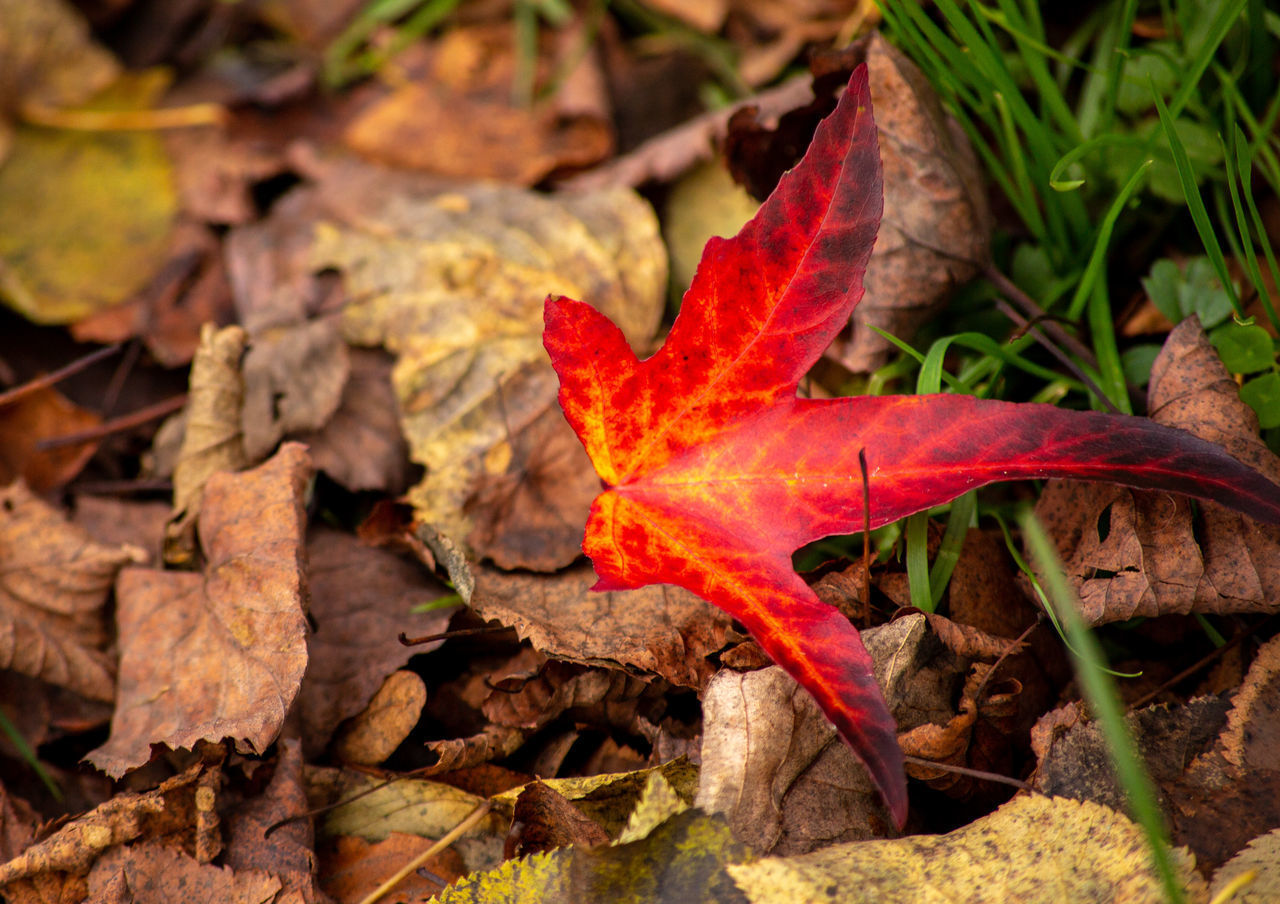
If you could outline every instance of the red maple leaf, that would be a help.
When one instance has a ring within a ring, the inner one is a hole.
[[[860,450],[866,450],[872,529],[998,480],[1055,477],[1110,481],[1217,500],[1261,520],[1280,524],[1280,488],[1211,443],[1145,419],[949,395],[800,399],[796,387],[849,317],[858,300],[882,211],[881,170],[865,67],[858,67],[835,111],[819,126],[808,152],[735,238],[711,238],[668,338],[653,356],[640,362],[617,327],[588,304],[558,297],[546,300],[544,343],[561,380],[560,403],[604,483],[586,524],[584,547],[598,574],[597,590],[631,589],[654,583],[678,584],[725,610],[744,625],[764,650],[811,694],[864,763],[899,826],[906,820],[907,792],[895,725],[872,674],[872,664],[855,627],[833,607],[822,603],[792,568],[791,552],[818,538],[864,528]]]

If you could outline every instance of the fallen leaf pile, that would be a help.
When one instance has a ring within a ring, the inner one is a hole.
[[[809,541],[881,526],[998,480],[1068,478],[1010,489],[1048,524],[1087,616],[1114,644],[1130,721],[1168,819],[1174,880],[1191,902],[1269,900],[1278,884],[1280,645],[1272,620],[1280,593],[1280,465],[1194,317],[1170,332],[1150,380],[1150,421],[950,395],[840,397],[896,355],[872,326],[908,339],[1000,253],[980,162],[917,68],[875,31],[875,6],[851,0],[639,0],[626,4],[401,4],[277,2],[165,4],[0,0],[0,899],[15,902],[670,902],[1163,900],[1163,887],[1107,762],[1107,747],[1010,539],[987,513],[958,535],[930,521],[926,552],[957,557],[938,612],[916,611],[902,560]],[[754,98],[707,112],[708,88]]]

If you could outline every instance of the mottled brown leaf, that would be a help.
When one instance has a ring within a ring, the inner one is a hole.
[[[338,724],[363,710],[388,675],[405,665],[413,655],[435,649],[440,643],[409,648],[399,643],[397,635],[424,636],[445,631],[454,606],[414,614],[412,609],[449,593],[418,564],[402,556],[363,545],[354,536],[319,526],[308,537],[308,580],[315,631],[309,642],[310,661],[299,696],[304,748],[312,756],[321,752]]]
[[[96,863],[89,877],[90,894],[96,900],[130,902],[134,904],[163,904],[167,902],[203,900],[224,902],[228,904],[273,904],[283,887],[278,878],[259,870],[234,871],[230,868],[201,863],[182,852],[155,842],[145,842],[134,846],[115,848]]]
[[[1216,613],[1273,611],[1280,594],[1280,527],[1261,524],[1213,502],[1199,502],[1196,515],[1185,497],[1106,485],[1050,482],[1036,508],[1058,546],[1069,578],[1078,591],[1086,618],[1093,624],[1145,616],[1193,612]],[[1155,422],[1181,428],[1216,444],[1274,481],[1280,480],[1280,462],[1259,438],[1257,420],[1194,318],[1189,318],[1172,331],[1154,367],[1150,388],[1151,417]]]
[[[114,693],[114,667],[105,652],[108,636],[102,609],[118,571],[128,563],[146,561],[146,554],[136,547],[99,545],[85,532],[35,496],[19,482],[0,489],[0,666],[64,687],[95,700],[111,701]]]
[[[24,395],[9,403],[0,405],[0,486],[20,478],[36,492],[43,493],[66,484],[79,473],[98,448],[96,442],[80,443],[43,450],[37,447],[41,441],[80,432],[100,425],[101,419],[94,413],[72,402],[53,387],[46,387]]]
[[[207,481],[200,520],[200,539],[207,565],[203,573],[163,572],[135,567],[122,573],[117,584],[117,617],[120,641],[120,681],[110,739],[87,757],[109,775],[117,776],[148,761],[152,746],[191,747],[204,738],[216,742],[230,736],[246,751],[262,752],[275,738],[298,691],[307,660],[303,572],[304,493],[312,469],[303,447],[287,443],[273,459],[242,474],[217,473]]]
[[[418,674],[407,670],[398,670],[389,675],[365,708],[346,724],[334,741],[334,753],[344,763],[373,766],[383,762],[403,743],[418,721],[427,697],[426,685]]]
[[[550,577],[503,572],[483,566],[475,568],[476,585],[469,604],[483,617],[511,625],[538,650],[555,658],[600,665],[620,664],[657,674],[676,686],[701,688],[715,668],[704,658],[724,646],[730,619],[689,592],[670,586],[652,586],[633,591],[587,592],[596,579],[590,566],[583,564]]]

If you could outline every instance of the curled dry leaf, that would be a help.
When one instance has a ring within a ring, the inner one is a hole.
[[[1057,544],[1069,578],[1079,594],[1085,617],[1093,624],[1166,614],[1253,612],[1272,612],[1280,595],[1280,527],[1260,523],[1213,502],[1202,502],[1196,515],[1185,497],[1104,485],[1051,482],[1037,505],[1037,512]],[[1239,397],[1238,390],[1195,318],[1189,318],[1171,332],[1153,368],[1149,399],[1153,421],[1183,429],[1219,445],[1272,480],[1280,482],[1280,462],[1259,439],[1257,417]]]
[[[671,684],[701,689],[715,669],[706,657],[724,647],[731,618],[681,588],[659,584],[632,591],[588,592],[596,577],[590,566],[582,564],[550,577],[505,572],[479,565],[473,571],[476,583],[468,604],[484,618],[511,625],[539,651],[559,659],[606,666],[619,664],[659,675]]]
[[[516,799],[511,829],[504,844],[504,858],[521,857],[571,845],[587,847],[608,843],[609,836],[602,826],[587,816],[565,797],[541,781],[534,781],[525,786]]]
[[[342,762],[360,765],[376,765],[386,760],[407,737],[419,720],[427,695],[425,683],[417,673],[406,670],[398,670],[389,675],[365,708],[350,721],[335,740],[334,751]]]
[[[115,684],[111,659],[103,652],[109,638],[102,610],[118,571],[127,564],[146,561],[143,550],[126,545],[111,547],[98,544],[84,531],[38,498],[19,482],[0,489],[0,666],[66,688],[94,700],[112,700]]]
[[[202,328],[200,345],[196,352],[191,370],[189,395],[180,449],[173,470],[174,498],[173,514],[165,530],[164,560],[172,564],[185,564],[191,561],[195,551],[195,525],[200,513],[205,484],[217,472],[239,470],[248,463],[239,426],[244,392],[240,366],[247,338],[244,330],[238,326],[229,326],[220,330],[210,323]]]
[[[98,768],[115,777],[150,760],[152,745],[188,748],[205,739],[215,742],[231,736],[243,750],[261,753],[275,738],[299,688],[307,659],[303,572],[304,493],[312,469],[302,446],[287,443],[274,458],[253,470],[239,474],[217,473],[207,481],[200,520],[200,539],[207,565],[203,574],[132,568],[121,573],[116,589],[120,652],[120,677],[116,711],[109,740],[87,756]]]
[[[556,198],[498,185],[465,185],[452,191],[425,191],[421,182],[416,193],[345,202],[344,222],[319,226],[311,265],[339,269],[351,301],[343,316],[347,340],[362,345],[383,345],[399,357],[393,376],[404,433],[414,459],[428,468],[424,481],[408,493],[420,519],[461,543],[479,522],[495,520],[481,512],[480,501],[503,512],[492,491],[496,481],[526,494],[525,459],[513,453],[521,432],[555,404],[556,380],[541,344],[541,301],[547,293],[580,289],[619,320],[626,335],[642,345],[652,336],[661,314],[666,281],[666,258],[652,210],[634,192],[618,190]],[[508,543],[501,544],[505,564],[557,568],[579,556],[581,533],[556,530],[528,561]],[[540,488],[562,510],[586,509],[592,492],[573,500],[566,487]],[[589,474],[589,462],[575,451],[568,460]],[[360,173],[346,164],[329,179]]]
[[[51,835],[26,848],[19,856],[0,866],[0,888],[14,880],[61,872],[82,875],[90,870],[97,859],[117,846],[127,844],[149,830],[157,832],[177,832],[191,828],[186,818],[191,816],[195,786],[204,768],[198,764],[166,780],[154,790],[144,793],[122,792],[93,810],[62,825]]]
[[[773,857],[726,867],[751,904],[791,904],[796,901],[828,900],[827,889],[840,889],[840,900],[854,904],[892,900],[941,900],[960,902],[1018,901],[1036,904],[1075,900],[1107,900],[1155,904],[1166,900],[1160,880],[1152,869],[1148,845],[1142,830],[1123,815],[1095,804],[1035,796],[1017,797],[993,813],[948,834],[836,845],[796,858]],[[1195,859],[1184,849],[1174,849],[1172,857],[1177,879],[1194,901],[1205,898],[1205,883],[1195,871]]]
[[[440,643],[410,648],[398,643],[399,632],[420,637],[444,631],[455,608],[450,606],[426,612],[412,612],[414,607],[446,595],[447,591],[413,561],[388,551],[364,546],[353,536],[320,526],[308,536],[310,611],[316,630],[309,642],[310,659],[299,696],[299,712],[302,721],[304,749],[311,757],[322,752],[336,726],[365,708],[388,674],[404,666],[413,655],[435,649]]]

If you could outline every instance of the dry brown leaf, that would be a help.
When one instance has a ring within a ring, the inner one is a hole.
[[[412,480],[407,448],[399,428],[399,411],[391,380],[392,359],[382,351],[369,349],[348,349],[350,371],[338,408],[319,431],[300,432],[295,438],[307,445],[317,468],[348,489],[355,491],[380,490],[394,495],[403,492]]]
[[[536,649],[553,658],[607,666],[616,664],[653,673],[676,685],[701,689],[715,669],[705,658],[724,646],[731,619],[689,592],[667,585],[656,585],[638,590],[596,593],[588,590],[596,578],[589,564],[582,564],[552,576],[505,573],[482,565],[474,569],[476,583],[468,604],[483,617],[514,627],[522,638],[528,638]]]
[[[725,813],[738,839],[762,853],[793,854],[807,852],[831,843],[890,835],[893,828],[862,766],[805,692],[779,668],[775,666],[743,675],[723,670],[711,680],[703,699],[702,776],[697,805],[711,812]],[[944,648],[930,632],[923,614],[915,614],[863,633],[863,640],[872,656],[877,678],[902,733],[924,724],[946,725],[953,718],[952,691],[966,664]]]
[[[239,474],[217,473],[207,481],[200,522],[201,545],[208,564],[203,574],[132,568],[121,573],[116,590],[120,653],[120,675],[116,711],[109,740],[87,756],[98,768],[115,777],[150,760],[153,745],[190,748],[203,738],[215,742],[231,736],[247,752],[262,752],[274,740],[299,689],[307,659],[303,572],[304,493],[312,469],[302,446],[287,443],[274,458],[253,470]]]
[[[475,526],[465,540],[478,558],[490,558],[502,569],[524,568],[549,572],[566,566],[580,552],[583,528],[600,483],[580,443],[559,408],[550,407],[508,441],[495,445],[483,458],[483,472],[476,478],[463,509]]]
[[[504,845],[504,858],[521,857],[570,845],[591,846],[608,843],[609,835],[601,825],[586,815],[565,797],[541,781],[534,781],[525,786],[516,799],[511,828]]]
[[[162,544],[164,527],[171,508],[161,501],[140,501],[115,497],[83,495],[74,496],[74,511],[72,520],[98,542],[136,547],[147,554],[147,559],[134,564],[145,564],[158,560]]]
[[[1197,503],[1201,514],[1193,518],[1187,498],[1106,485],[1050,482],[1037,505],[1037,513],[1054,538],[1088,621],[1094,624],[1162,614],[1253,612],[1272,612],[1280,596],[1280,528],[1261,524],[1211,502]],[[1153,369],[1149,393],[1153,421],[1181,428],[1217,444],[1273,480],[1280,480],[1280,462],[1259,439],[1257,418],[1244,402],[1195,318],[1189,318],[1171,332]]]
[[[165,531],[164,560],[172,564],[189,564],[195,553],[195,526],[200,513],[206,483],[214,473],[237,470],[248,463],[240,427],[244,388],[240,368],[246,340],[245,331],[237,325],[219,330],[210,323],[202,328],[200,346],[193,361],[190,378],[190,389],[180,450],[173,471],[174,495],[173,513]]]
[[[166,902],[201,900],[224,902],[228,904],[273,904],[283,887],[280,880],[263,871],[255,870],[234,871],[230,868],[203,864],[179,850],[153,842],[144,842],[137,845],[115,848],[97,861],[89,876],[89,889],[93,900],[162,904]]]
[[[310,660],[298,701],[305,750],[312,757],[322,752],[337,724],[363,711],[387,675],[402,667],[413,655],[435,649],[440,643],[409,648],[399,643],[397,635],[424,636],[445,631],[454,606],[414,614],[413,608],[448,594],[419,564],[393,553],[364,546],[355,537],[319,526],[308,537],[310,612],[316,628],[309,642]]]
[[[727,870],[752,904],[791,904],[832,900],[833,889],[841,902],[944,901],[954,904],[1058,904],[1065,901],[1108,901],[1159,904],[1167,899],[1151,864],[1148,843],[1141,829],[1122,815],[1092,803],[1021,795],[990,815],[947,834],[835,845],[811,854],[792,858],[771,857],[750,863],[727,865]],[[1172,852],[1176,876],[1193,902],[1207,900],[1206,885],[1195,871],[1195,858],[1181,848]]]
[[[341,904],[358,904],[363,901],[390,876],[396,873],[407,863],[413,861],[434,844],[433,839],[400,832],[391,832],[385,840],[371,843],[357,837],[341,836],[319,851],[321,890]],[[425,901],[440,890],[440,886],[426,874],[437,876],[449,883],[460,879],[467,871],[462,859],[452,847],[434,855],[396,886],[394,900],[413,902]]]
[[[66,484],[78,474],[97,450],[97,442],[82,443],[43,450],[38,448],[40,441],[77,433],[99,426],[102,419],[92,412],[72,402],[53,387],[46,387],[26,394],[7,404],[0,404],[0,486],[21,478],[37,493],[43,493]]]
[[[54,833],[25,848],[17,857],[0,866],[0,888],[11,881],[54,873],[84,875],[101,856],[120,845],[127,844],[149,831],[157,834],[189,828],[195,786],[205,768],[198,763],[184,772],[168,779],[155,789],[143,794],[124,792],[103,803],[91,812],[75,818],[59,827]]]
[[[511,23],[454,28],[431,47],[429,61],[390,92],[354,120],[343,133],[347,146],[381,163],[426,170],[457,179],[492,179],[532,186],[556,170],[584,168],[604,158],[614,147],[608,115],[564,110],[557,96],[576,80],[604,81],[595,68],[595,55],[568,41],[563,54],[577,54],[577,64],[549,103],[525,105],[512,98],[512,86],[518,73]],[[539,58],[543,79],[558,62],[546,51]]]
[[[109,638],[102,610],[117,574],[125,564],[146,561],[145,552],[132,546],[104,547],[35,496],[19,482],[0,490],[0,666],[64,687],[95,700],[112,700],[115,686],[112,661],[103,651]]]
[[[408,494],[420,518],[461,543],[474,526],[462,507],[481,475],[502,473],[501,451],[490,453],[555,405],[556,380],[541,343],[543,301],[548,293],[589,299],[619,321],[624,333],[639,346],[651,336],[661,315],[666,260],[652,212],[636,195],[624,190],[556,198],[498,185],[467,185],[450,192],[403,183],[406,193],[387,197],[373,171],[346,163],[323,171],[327,207],[342,215],[342,224],[318,224],[312,266],[339,269],[351,301],[343,315],[347,340],[359,345],[383,345],[399,356],[393,376],[405,435],[414,459],[428,468],[425,479]],[[539,560],[567,564],[579,555],[579,538],[559,531],[560,546],[540,553]],[[563,488],[553,494],[561,507],[569,507]]]
[[[1280,899],[1280,828],[1258,837],[1214,873],[1211,890],[1214,901],[1227,900],[1234,904],[1266,904]],[[1249,873],[1254,876],[1228,898],[1220,898],[1230,884]]]
[[[334,754],[345,763],[372,766],[383,762],[403,743],[418,721],[427,697],[426,687],[421,677],[412,671],[398,670],[389,675],[365,708],[345,725],[334,741]]]
[[[296,740],[286,739],[281,742],[271,781],[263,792],[237,807],[227,820],[228,840],[224,863],[237,873],[254,870],[277,877],[284,887],[284,894],[297,896],[289,899],[296,904],[311,904],[322,899],[315,889],[316,861],[312,820],[300,817],[309,809],[303,781],[303,764],[300,744]]]

